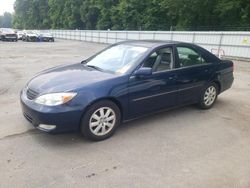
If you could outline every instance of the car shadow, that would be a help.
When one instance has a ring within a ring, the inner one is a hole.
[[[52,135],[42,132],[38,130],[33,130],[32,133],[33,137],[39,142],[47,145],[59,147],[65,147],[74,145],[74,146],[86,144],[89,145],[95,145],[99,143],[107,143],[115,141],[119,141],[119,140],[128,138],[133,139],[132,137],[142,133],[140,132],[143,130],[151,131],[158,128],[164,129],[165,132],[169,129],[175,128],[173,129],[179,128],[176,126],[186,126],[185,118],[194,116],[194,117],[198,114],[202,114],[206,113],[210,110],[202,110],[197,107],[197,105],[191,105],[164,111],[149,115],[121,124],[114,135],[110,138],[106,140],[99,142],[93,142],[86,139],[79,133],[67,133]],[[214,107],[210,111],[216,110],[217,107],[228,105],[228,100],[218,100]],[[182,121],[184,123],[178,123]]]
[[[126,135],[128,131],[135,130],[135,131],[139,131],[140,127],[142,127],[146,128],[152,125],[157,126],[157,122],[161,121],[165,121],[166,119],[175,117],[177,118],[181,118],[181,114],[183,114],[189,111],[197,111],[197,107],[193,106],[195,105],[191,105],[189,106],[183,107],[157,113],[149,115],[124,123],[121,124],[114,136],[109,139],[101,142],[105,142],[112,139],[116,139],[121,135]],[[87,143],[85,144],[90,144],[99,143],[97,142],[93,142],[86,139],[79,133],[75,132],[76,133],[64,133],[52,135],[47,133],[42,132],[34,128],[30,134],[34,136],[37,141],[45,143],[64,147],[77,144],[82,144]]]

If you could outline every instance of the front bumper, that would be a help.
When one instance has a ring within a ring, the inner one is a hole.
[[[55,107],[46,106],[38,104],[33,101],[28,99],[25,92],[23,90],[20,95],[22,111],[24,116],[28,121],[34,125],[34,127],[43,131],[51,133],[56,133],[69,132],[78,131],[83,110],[79,107],[78,106],[74,107],[64,104],[66,105],[53,106]],[[55,125],[55,129],[45,129],[44,130],[43,125],[47,125],[51,126]]]
[[[27,40],[31,42],[35,42],[38,41],[38,37],[34,36],[27,36]]]
[[[4,36],[4,39],[7,40],[17,40],[17,36]]]
[[[52,37],[40,37],[40,41],[48,42],[53,41],[54,41],[54,38]]]

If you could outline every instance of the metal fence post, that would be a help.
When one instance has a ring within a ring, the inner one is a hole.
[[[193,45],[195,42],[195,38],[196,34],[197,33],[193,32],[193,36],[192,41]]]
[[[155,40],[156,34],[157,33],[153,32],[153,40]]]
[[[91,42],[93,42],[93,30],[91,30]]]
[[[220,54],[222,43],[224,33],[223,32],[220,34],[220,38],[218,50],[218,55],[220,58]]]
[[[108,43],[108,32],[110,31],[106,31],[106,43]]]
[[[98,43],[100,43],[100,31],[98,31]]]

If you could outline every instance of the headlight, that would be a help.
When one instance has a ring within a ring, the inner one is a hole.
[[[48,106],[55,106],[67,103],[69,101],[75,97],[76,95],[76,93],[50,93],[52,94],[47,94],[40,96],[37,98],[35,100],[36,103]]]

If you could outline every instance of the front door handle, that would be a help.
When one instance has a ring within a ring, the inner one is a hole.
[[[170,75],[168,79],[171,80],[176,80],[177,79],[177,75],[172,75],[171,77]]]

